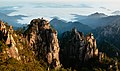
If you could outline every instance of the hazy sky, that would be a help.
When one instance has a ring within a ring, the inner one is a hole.
[[[88,6],[99,7],[105,7],[111,9],[120,9],[120,0],[0,0],[0,6],[7,5],[15,5],[19,4],[17,5],[22,4],[36,3],[55,3],[64,4],[62,3],[67,4],[83,4]]]
[[[24,23],[28,23],[32,18],[44,17],[49,19],[50,18],[56,16],[62,18],[66,20],[70,20],[74,18],[74,17],[70,15],[73,14],[86,15],[96,12],[98,12],[107,14],[111,14],[113,11],[120,10],[120,0],[0,0],[0,7],[3,7],[3,8],[0,9],[4,9],[4,5],[5,6],[9,7],[10,9],[14,9],[18,11],[13,12],[10,14],[8,15],[18,15],[20,14],[30,16],[26,18],[22,18],[24,19],[18,22]]]

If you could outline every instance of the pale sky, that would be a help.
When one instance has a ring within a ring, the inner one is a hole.
[[[60,3],[73,4],[84,4],[89,5],[95,7],[106,7],[112,9],[120,9],[120,0],[0,0],[0,6],[3,5],[1,6],[6,5],[12,5],[17,4],[30,3]]]

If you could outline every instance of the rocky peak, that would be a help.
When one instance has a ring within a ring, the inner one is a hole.
[[[0,29],[5,35],[7,31],[6,32],[6,27],[3,21],[0,20]]]
[[[8,30],[6,44],[7,44],[9,48],[8,47],[7,52],[10,58],[11,57],[12,57],[18,60],[20,60],[21,59],[19,55],[18,48],[16,46],[16,42],[13,37],[13,27],[11,25],[10,28]],[[14,34],[15,36],[15,33]]]
[[[33,47],[34,50],[36,55],[38,58],[39,61],[41,58],[45,60],[47,60],[49,66],[50,64],[50,67],[57,68],[61,67],[60,66],[59,55],[59,50],[60,50],[57,37],[57,31],[51,28],[49,22],[42,18],[43,19],[33,19],[30,24],[26,32],[28,32],[26,36],[28,40],[31,47]]]
[[[60,53],[61,58],[61,62],[64,62],[62,63],[63,65],[72,66],[79,65],[81,61],[81,63],[82,63],[89,60],[90,59],[95,57],[98,56],[98,50],[96,45],[96,41],[92,33],[91,33],[84,37],[83,33],[78,31],[74,28],[74,29],[71,30],[73,31],[69,31],[64,33],[63,34],[61,42],[61,47],[60,45],[61,49]],[[73,63],[74,61],[74,65]]]
[[[48,21],[43,19],[42,17],[42,19],[38,18],[39,19],[33,19],[30,24],[31,27],[36,27],[37,30],[44,29],[50,29],[50,25]]]
[[[4,39],[5,43],[9,48],[6,48],[6,52],[10,58],[11,57],[12,57],[18,60],[20,60],[20,59],[17,47],[16,48],[16,43],[13,37],[13,29],[11,25],[9,28],[10,29],[7,29],[5,24],[3,23],[5,22],[0,21],[0,31],[1,31],[0,35],[4,34],[3,35],[2,37],[1,35],[1,39]]]
[[[86,49],[85,49],[87,53],[86,52],[85,60],[87,60],[92,57],[97,56],[98,56],[98,50],[96,44],[96,40],[93,35],[93,33],[89,33],[86,37],[86,42],[85,44],[86,46],[85,45]]]
[[[95,13],[94,13],[88,16],[90,18],[99,18],[106,17],[108,16],[103,13],[99,13],[97,12]]]

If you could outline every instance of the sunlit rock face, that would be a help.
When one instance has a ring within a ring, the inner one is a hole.
[[[72,66],[73,67],[77,65],[81,65],[80,64],[85,62],[94,57],[98,56],[98,50],[96,45],[96,41],[92,33],[91,33],[84,37],[84,34],[81,32],[77,31],[77,29],[73,28],[72,30],[67,32],[63,33],[61,42],[60,43],[61,50],[60,53],[60,59],[63,65],[67,66],[68,67]]]
[[[43,19],[43,18],[41,19],[34,19],[30,22],[30,26],[29,24],[27,31],[26,29],[25,35],[28,41],[29,45],[29,46],[33,47],[33,51],[34,50],[36,55],[38,59],[38,60],[43,59],[49,63],[47,64],[54,68],[58,68],[60,67],[59,54],[59,50],[60,50],[57,37],[57,31],[50,27],[50,25],[48,21]]]
[[[5,35],[7,32],[6,27],[3,21],[0,20],[0,29]]]
[[[16,47],[16,43],[13,37],[13,29],[11,25],[8,30],[7,27],[4,23],[5,22],[0,21],[0,28],[1,34],[0,32],[1,38],[1,40],[4,40],[6,45],[8,46],[5,51],[6,51],[9,57],[12,57],[18,60],[20,60],[20,57],[18,52],[18,48]]]
[[[85,49],[86,53],[84,59],[85,60],[87,60],[95,56],[98,56],[98,50],[96,44],[96,40],[93,35],[94,34],[90,33],[86,36],[86,44],[85,42],[86,46],[85,45],[86,48]]]
[[[9,56],[17,59],[18,60],[20,60],[21,59],[19,55],[18,50],[16,46],[16,43],[13,37],[13,31],[14,31],[11,25],[9,29],[10,30],[8,30],[6,43],[9,47],[7,52]]]

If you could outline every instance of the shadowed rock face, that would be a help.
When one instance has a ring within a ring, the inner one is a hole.
[[[61,46],[60,56],[62,64],[67,67],[72,67],[70,66],[75,67],[76,65],[80,65],[80,64],[85,62],[94,57],[98,56],[98,50],[96,46],[96,40],[94,38],[93,34],[91,33],[86,36],[85,38],[83,34],[84,33],[77,31],[75,28],[70,31],[64,33],[62,37],[62,39],[60,45],[61,45],[60,48]]]
[[[43,19],[33,19],[28,27],[28,28],[25,33],[27,39],[29,44],[29,46],[33,47],[33,51],[34,50],[36,55],[38,59],[38,60],[43,59],[49,63],[47,64],[54,68],[58,68],[60,67],[59,54],[59,50],[60,50],[57,37],[57,31],[51,28],[49,22]]]

